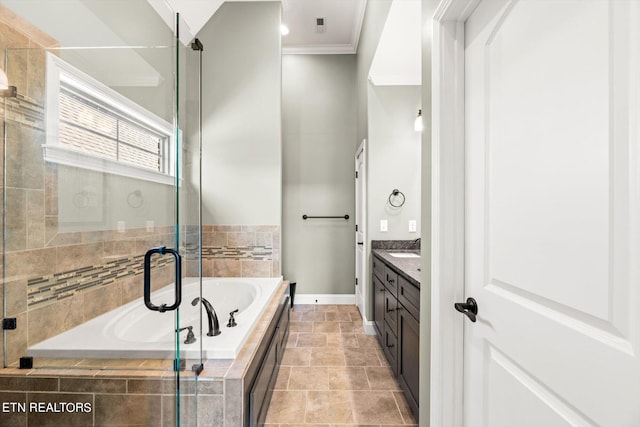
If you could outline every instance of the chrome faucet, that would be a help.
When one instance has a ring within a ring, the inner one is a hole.
[[[196,297],[191,303],[194,307],[200,300],[207,313],[208,319],[208,324],[209,330],[206,336],[216,336],[221,334],[218,319],[215,311],[209,301],[204,298]]]
[[[421,243],[421,239],[420,237],[416,239],[412,242],[419,247]]]

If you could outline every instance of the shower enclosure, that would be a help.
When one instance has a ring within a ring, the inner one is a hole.
[[[19,1],[0,1],[0,45],[3,55],[1,65],[17,94],[0,97],[2,176],[0,195],[2,202],[2,288],[3,336],[0,345],[2,370],[43,380],[25,393],[3,394],[1,398],[13,402],[81,403],[84,410],[56,414],[25,410],[29,425],[38,425],[39,417],[48,417],[66,425],[118,424],[121,419],[132,424],[197,426],[198,375],[203,357],[183,359],[182,346],[201,347],[204,309],[198,321],[181,322],[181,281],[186,278],[201,281],[201,127],[200,100],[202,44],[179,40],[181,22],[179,15],[173,13],[169,27],[145,0],[83,1]],[[118,307],[131,304],[146,304],[157,320],[157,334],[143,339],[167,341],[165,356],[154,359],[105,351],[95,357],[74,357],[73,342],[63,352],[33,357],[31,347]],[[21,410],[7,416],[22,417]]]

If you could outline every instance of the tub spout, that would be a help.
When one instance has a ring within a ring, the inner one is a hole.
[[[194,307],[200,300],[207,313],[209,330],[206,336],[216,336],[221,334],[219,323],[216,313],[209,301],[204,298],[197,297],[191,302]]]

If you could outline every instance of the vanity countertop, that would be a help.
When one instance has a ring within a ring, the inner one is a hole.
[[[420,255],[420,249],[372,249],[372,254],[377,256],[380,258],[394,270],[403,277],[418,288],[420,288],[420,282],[421,272],[419,271],[421,264],[421,257],[409,258],[400,258],[390,255],[393,253],[411,253]]]

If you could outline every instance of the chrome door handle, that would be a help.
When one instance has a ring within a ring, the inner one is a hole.
[[[181,255],[175,250],[163,246],[159,247],[153,248],[146,252],[144,260],[144,300],[146,307],[153,311],[158,311],[162,313],[168,311],[176,310],[180,306],[182,297],[181,274]],[[154,305],[151,301],[151,256],[154,254],[161,254],[159,255],[169,254],[173,255],[175,262],[175,279],[174,283],[175,289],[175,300],[172,305],[162,304],[159,306]]]
[[[478,312],[478,307],[476,302],[474,298],[468,297],[465,303],[454,303],[454,308],[458,311],[466,315],[472,322],[476,322],[476,316]]]

